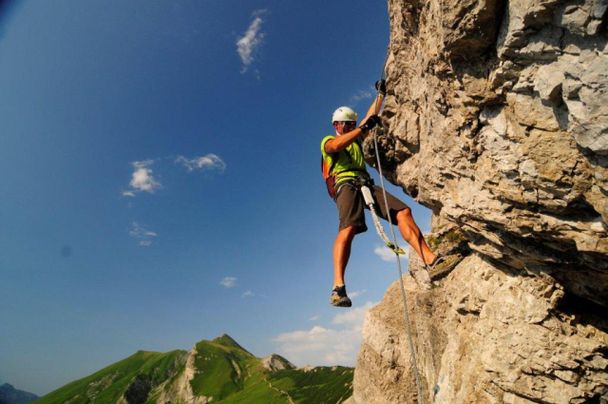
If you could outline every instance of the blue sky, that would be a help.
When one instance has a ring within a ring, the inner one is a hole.
[[[354,364],[360,340],[360,327],[365,310],[379,300],[396,276],[395,263],[382,259],[381,243],[373,229],[356,238],[346,281],[355,305],[351,310],[339,310],[327,304],[332,281],[331,248],[337,229],[335,206],[327,196],[320,173],[319,141],[332,131],[329,120],[334,108],[348,104],[364,115],[384,60],[390,27],[384,2],[310,1],[57,1],[49,2],[17,2],[0,20],[0,255],[0,380],[41,395],[142,349],[160,351],[191,348],[195,342],[228,333],[258,357],[278,352],[298,365]],[[389,188],[413,207],[415,218],[423,230],[428,230],[431,215],[393,186]]]

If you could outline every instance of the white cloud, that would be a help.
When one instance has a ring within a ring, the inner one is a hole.
[[[357,93],[352,96],[351,95],[350,102],[353,103],[357,103],[362,100],[368,99],[372,99],[374,95],[371,90],[359,90]]]
[[[320,315],[315,315],[311,317],[310,317],[308,321],[317,321],[320,317]]]
[[[351,309],[334,317],[331,323],[339,327],[333,328],[327,328],[316,324],[308,330],[299,330],[283,333],[272,339],[278,344],[277,351],[299,366],[310,364],[317,366],[328,366],[339,365],[354,366],[362,339],[362,326],[365,315],[374,304],[368,301],[365,305]]]
[[[132,162],[131,164],[134,168],[128,190],[123,190],[122,195],[126,197],[135,197],[137,193],[144,192],[153,193],[158,189],[163,187],[159,181],[155,177],[151,167],[155,162],[165,160],[172,157],[165,157]],[[174,162],[181,164],[190,172],[196,170],[206,171],[213,170],[223,172],[226,168],[226,164],[222,158],[212,153],[203,156],[191,158],[179,155]]]
[[[224,277],[220,283],[223,286],[227,288],[232,288],[236,286],[237,277]]]
[[[143,247],[149,247],[153,242],[153,241],[158,235],[157,233],[146,228],[140,225],[136,222],[132,222],[131,227],[129,230],[129,235],[133,238],[139,241],[139,245]]]
[[[358,297],[362,295],[367,291],[364,289],[360,291],[356,291],[348,292],[349,297],[352,299],[358,298]]]
[[[134,197],[136,192],[145,192],[152,193],[157,189],[163,186],[153,177],[153,171],[150,167],[154,162],[154,160],[146,160],[144,161],[138,161],[131,163],[134,167],[134,171],[132,174],[132,178],[129,184],[130,188],[129,190],[123,192],[124,196]]]
[[[245,73],[248,69],[250,65],[254,62],[257,51],[263,42],[263,39],[265,35],[261,30],[263,22],[262,16],[266,13],[266,10],[258,10],[253,13],[254,18],[243,36],[238,38],[236,43],[237,51],[242,63],[241,73]]]
[[[245,298],[253,297],[256,295],[250,290],[248,290],[242,294],[242,297]]]
[[[362,325],[365,315],[370,308],[374,305],[373,303],[368,301],[365,305],[361,306],[348,310],[336,315],[332,320],[332,324],[345,324],[357,327]]]
[[[218,156],[211,153],[204,156],[189,159],[183,156],[178,156],[175,162],[183,165],[190,172],[196,170],[211,170],[224,171],[226,167],[225,162]]]
[[[281,334],[273,340],[279,343],[279,353],[300,366],[306,365],[325,366],[341,365],[350,366],[354,366],[356,353],[361,341],[361,334],[360,330],[351,329],[341,330],[328,329],[321,326],[315,325],[309,330],[295,331]]]
[[[396,256],[394,252],[392,250],[385,246],[378,246],[374,249],[374,253],[378,256],[384,261],[389,262],[396,262]],[[404,249],[405,253],[404,258],[407,259],[409,250],[408,250],[406,246]]]

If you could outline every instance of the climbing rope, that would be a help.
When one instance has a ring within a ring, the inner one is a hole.
[[[373,134],[374,146],[379,176],[384,199],[386,215],[392,235],[393,241],[387,243],[396,256],[400,287],[403,302],[405,325],[411,356],[411,362],[414,373],[417,391],[418,401],[419,404],[424,404],[425,400],[423,395],[421,379],[417,364],[417,357],[412,337],[412,328],[408,309],[406,293],[403,280],[403,271],[400,256],[404,251],[398,246],[396,235],[392,221],[388,204],[387,195],[384,183],[377,138],[377,127],[374,127]],[[380,79],[385,80],[386,76],[385,70],[388,57],[388,48]],[[380,228],[382,228],[379,222],[376,212],[370,208],[374,222],[378,221]],[[376,100],[380,93],[380,89],[378,87],[376,96]],[[379,113],[379,107],[377,106],[374,112]]]

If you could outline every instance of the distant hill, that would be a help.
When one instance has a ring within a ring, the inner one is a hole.
[[[131,404],[179,402],[198,403],[305,403],[340,403],[352,394],[353,369],[344,367],[320,367],[297,369],[287,360],[277,355],[262,359],[256,357],[241,346],[227,334],[210,341],[204,340],[196,344],[191,351],[178,350],[166,353],[140,351],[87,377],[68,384],[39,399],[36,403],[85,403],[90,402]]]
[[[0,404],[25,404],[29,403],[38,398],[38,396],[34,394],[20,390],[16,389],[11,385],[7,383],[0,385]]]

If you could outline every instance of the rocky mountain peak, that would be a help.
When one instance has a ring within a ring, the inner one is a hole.
[[[277,354],[271,354],[271,355],[262,359],[262,364],[264,368],[270,371],[275,371],[289,369],[294,369],[296,368],[293,364],[283,357]]]

